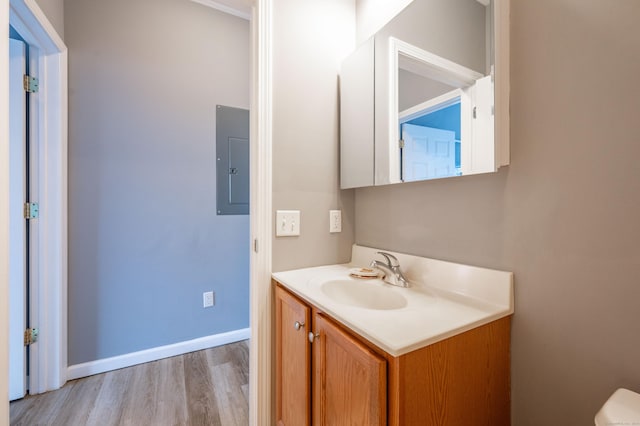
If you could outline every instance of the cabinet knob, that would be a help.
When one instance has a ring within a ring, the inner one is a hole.
[[[318,333],[314,334],[313,332],[309,332],[308,337],[310,343],[313,343],[315,338],[318,338],[320,335]]]
[[[297,330],[299,330],[305,326],[305,323],[303,322],[296,321],[294,324],[294,328]]]

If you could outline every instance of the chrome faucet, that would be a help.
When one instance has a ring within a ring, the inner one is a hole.
[[[386,263],[376,260],[372,260],[370,267],[382,270],[385,274],[384,281],[390,284],[406,288],[409,287],[409,283],[403,275],[401,271],[398,259],[394,256],[388,253],[379,251],[381,252],[376,252],[386,258]]]

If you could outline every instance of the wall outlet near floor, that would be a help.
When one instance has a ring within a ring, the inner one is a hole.
[[[213,291],[208,291],[210,292],[204,292],[203,295],[203,306],[204,308],[211,307],[215,305],[215,295]]]
[[[330,218],[330,222],[329,231],[331,233],[337,233],[341,232],[342,229],[341,210],[330,210],[329,214]]]

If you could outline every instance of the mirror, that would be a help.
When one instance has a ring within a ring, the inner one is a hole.
[[[508,52],[508,38],[505,33],[508,26],[508,3],[504,0],[415,0],[359,48],[344,62],[341,74],[341,187],[347,188],[397,183],[491,172],[508,163],[508,69],[508,61],[502,52]]]
[[[389,99],[389,139],[400,141],[397,148],[389,151],[389,183],[402,182],[449,177],[495,171],[493,144],[493,76],[480,73],[394,38],[390,38]]]

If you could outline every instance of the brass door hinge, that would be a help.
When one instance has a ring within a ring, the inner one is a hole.
[[[34,219],[39,217],[39,207],[38,203],[28,203],[28,202],[24,204],[23,210],[24,218],[27,219]]]
[[[27,346],[37,342],[39,332],[37,328],[30,328],[25,330],[24,335],[24,346]]]
[[[23,80],[23,87],[26,93],[37,93],[39,90],[39,82],[38,78],[32,77],[28,75],[24,75]]]

